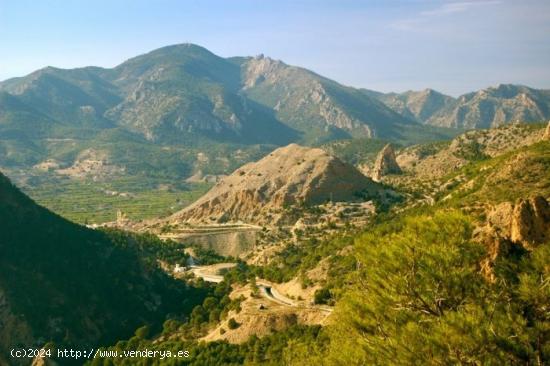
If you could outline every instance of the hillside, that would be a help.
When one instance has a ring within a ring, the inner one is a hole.
[[[363,196],[376,197],[380,189],[375,183],[361,174],[352,166],[347,164],[319,149],[308,148],[292,144],[276,150],[257,162],[246,164],[219,182],[206,194],[188,207],[165,220],[169,224],[178,224],[184,222],[215,222],[242,221],[252,223],[268,223],[272,225],[285,220],[284,208],[296,205],[314,205],[332,201],[342,201],[357,200]]]
[[[422,91],[409,91],[401,94],[395,93],[384,94],[368,90],[362,90],[365,94],[378,99],[395,111],[418,122],[435,126],[458,128],[484,128],[495,127],[514,122],[540,122],[550,118],[550,90],[539,90],[520,85],[500,84],[500,85],[465,94],[455,98],[450,97],[430,89]]]
[[[74,345],[85,348],[130,336],[137,327],[146,323],[159,324],[168,312],[186,309],[190,311],[193,303],[201,301],[201,292],[177,284],[156,268],[156,263],[140,253],[140,246],[144,245],[152,248],[158,241],[123,235],[112,236],[106,233],[88,229],[69,222],[35,203],[23,194],[4,176],[0,174],[0,286],[0,360],[13,346],[40,347],[50,340],[58,345]],[[183,307],[182,302],[186,296],[188,304]]]
[[[379,212],[356,231],[341,226],[334,236],[314,239],[310,237],[288,243],[270,262],[262,265],[240,263],[225,275],[225,281],[235,280],[247,286],[236,286],[232,296],[242,296],[242,311],[229,312],[233,320],[224,320],[212,325],[205,343],[182,340],[181,329],[169,330],[151,339],[134,340],[143,348],[164,349],[193,348],[191,363],[215,364],[232,363],[255,365],[272,364],[381,365],[446,364],[472,363],[481,364],[546,364],[550,358],[548,305],[550,298],[548,289],[550,249],[550,152],[546,126],[531,124],[514,124],[494,129],[471,131],[458,137],[450,143],[419,145],[405,148],[400,151],[419,154],[415,164],[403,165],[404,172],[381,177],[385,184],[408,194],[408,198],[385,213]],[[257,286],[267,280],[274,282],[270,286],[304,305],[295,307],[275,305],[258,294]],[[328,312],[321,326],[304,326],[301,319],[286,314],[310,311],[316,306]],[[433,159],[443,162],[451,156],[460,160],[460,164],[444,165],[430,177],[430,165],[424,165],[424,160]],[[129,349],[129,345],[121,342],[109,349]],[[249,164],[246,171],[258,172],[254,164]],[[124,364],[119,360],[113,359],[114,364]],[[372,146],[363,151],[369,154]]]

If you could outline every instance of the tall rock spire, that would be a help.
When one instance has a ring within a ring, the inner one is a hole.
[[[380,152],[377,157],[373,170],[372,179],[376,181],[380,181],[382,177],[388,174],[399,174],[403,172],[397,163],[394,151],[391,144],[387,144]]]

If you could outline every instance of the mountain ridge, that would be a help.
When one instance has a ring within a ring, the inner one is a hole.
[[[41,111],[62,122],[74,123],[87,119],[101,127],[113,125],[123,126],[140,133],[150,139],[192,141],[194,136],[251,143],[258,142],[284,144],[301,140],[310,127],[315,127],[320,136],[354,134],[374,136],[373,126],[392,125],[411,122],[377,102],[351,88],[343,86],[310,71],[267,58],[222,58],[202,47],[190,43],[164,47],[129,59],[111,69],[92,67],[73,69],[43,68],[24,77],[9,79],[0,83],[0,89],[41,107]],[[286,84],[282,87],[291,91],[291,95],[282,95],[277,88],[281,87],[279,80],[275,90],[268,90],[271,98],[257,97],[266,90],[257,91],[258,86],[251,84],[246,72],[257,68],[257,62],[278,66],[269,71]],[[299,101],[305,105],[292,106],[285,114],[274,107],[290,101]],[[298,112],[305,116],[308,111],[305,125],[298,123],[290,116]],[[320,94],[311,96],[308,91],[312,84],[324,86],[317,90]],[[371,117],[367,119],[358,118],[357,108]],[[299,77],[289,80],[283,75],[290,74]],[[346,105],[348,98],[353,105]]]
[[[411,118],[420,123],[436,126],[456,128],[484,128],[495,127],[514,122],[541,122],[550,118],[550,89],[535,89],[523,85],[507,84],[499,84],[476,91],[467,93],[455,98],[430,89],[419,91],[408,91],[401,93],[381,93],[370,90],[361,90],[366,94],[383,102],[390,108],[406,117]]]

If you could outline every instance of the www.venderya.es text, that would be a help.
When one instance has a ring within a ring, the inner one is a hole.
[[[146,358],[157,359],[180,358],[188,358],[190,355],[189,351],[185,350],[174,351],[168,350],[151,350],[147,349],[139,350],[116,350],[94,349],[85,350],[63,349],[52,350],[45,349],[21,348],[19,349],[12,349],[10,353],[12,358],[31,358],[29,359],[42,358],[73,359],[77,360],[82,359],[107,358]]]

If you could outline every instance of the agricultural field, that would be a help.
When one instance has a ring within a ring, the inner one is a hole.
[[[24,191],[39,204],[72,221],[83,224],[98,224],[115,220],[117,211],[122,211],[130,220],[138,220],[168,215],[188,205],[202,195],[212,186],[208,183],[193,183],[167,184],[161,179],[145,179],[138,177],[126,177],[107,182],[96,182],[89,180],[61,179],[53,181],[46,181],[39,185],[24,187]]]

